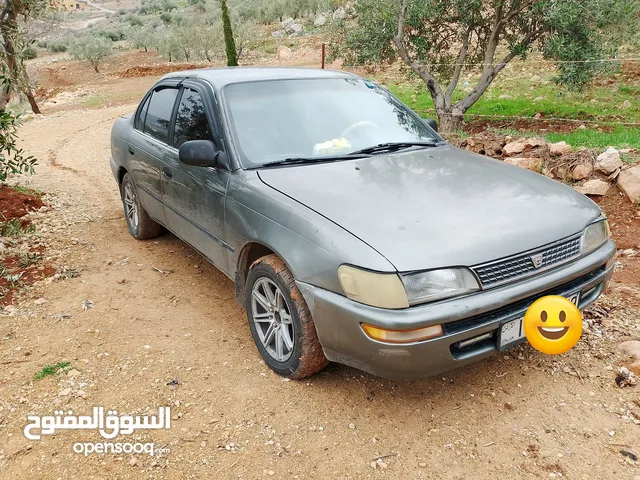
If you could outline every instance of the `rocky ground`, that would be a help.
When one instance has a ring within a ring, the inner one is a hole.
[[[420,382],[398,383],[382,380],[346,367],[331,365],[320,374],[301,382],[282,380],[263,364],[254,346],[243,311],[235,302],[232,283],[182,242],[168,234],[149,242],[135,242],[127,232],[116,186],[108,166],[109,130],[116,117],[136,107],[123,101],[153,82],[153,78],[92,86],[108,107],[91,109],[74,103],[48,107],[44,116],[29,121],[19,131],[23,148],[40,159],[37,176],[16,179],[30,188],[44,192],[45,207],[25,217],[37,230],[13,248],[42,247],[39,264],[52,267],[45,279],[17,292],[9,306],[0,312],[0,478],[323,478],[606,478],[640,479],[640,387],[616,382],[621,366],[633,368],[634,344],[627,344],[627,354],[619,346],[624,342],[640,340],[640,210],[597,167],[597,152],[552,155],[550,146],[525,147],[507,158],[540,158],[526,152],[549,149],[540,166],[548,175],[573,177],[577,166],[591,162],[589,178],[607,181],[608,192],[596,198],[611,220],[614,236],[620,250],[613,283],[601,300],[585,314],[585,330],[579,345],[564,356],[546,356],[524,346],[463,369]],[[103,441],[96,431],[67,430],[32,442],[23,435],[27,415],[48,415],[60,408],[88,415],[94,405],[132,414],[155,413],[160,406],[171,406],[172,429],[133,433],[134,441],[153,442],[172,451],[162,456],[104,454],[84,456],[73,452],[73,443]],[[64,365],[55,374],[34,380],[45,365]],[[502,139],[498,156],[503,158],[505,146],[520,139]]]

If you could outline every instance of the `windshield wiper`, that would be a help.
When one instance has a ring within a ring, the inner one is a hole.
[[[323,163],[354,159],[365,158],[371,156],[365,152],[356,152],[342,155],[319,157],[293,157],[260,165],[252,168],[268,168],[289,165],[297,165],[315,163]]]
[[[383,143],[373,146],[361,149],[350,153],[351,155],[362,154],[374,154],[378,153],[391,152],[416,146],[429,147],[435,147],[439,145],[438,143],[430,142],[390,142],[386,143]]]

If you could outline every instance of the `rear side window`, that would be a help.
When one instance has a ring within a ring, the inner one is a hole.
[[[175,127],[173,142],[175,148],[179,148],[184,142],[192,140],[212,140],[212,136],[204,105],[199,93],[194,90],[188,88],[184,88],[176,116]]]
[[[151,96],[150,94],[146,99],[142,107],[141,106],[140,112],[135,122],[135,128],[142,131],[143,129],[144,123],[148,108]]]
[[[150,101],[144,124],[144,132],[165,143],[168,143],[170,122],[173,109],[178,91],[176,88],[163,88],[153,92]]]

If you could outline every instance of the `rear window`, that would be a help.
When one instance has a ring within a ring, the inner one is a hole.
[[[142,131],[144,126],[144,123],[148,108],[151,96],[150,94],[146,99],[143,106],[141,107],[140,112],[135,122],[135,128]]]
[[[163,88],[153,92],[150,101],[144,124],[144,132],[165,143],[168,143],[169,135],[169,128],[171,117],[178,91],[176,88]]]

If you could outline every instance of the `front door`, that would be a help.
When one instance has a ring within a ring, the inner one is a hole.
[[[178,152],[181,145],[188,140],[214,140],[213,131],[214,125],[206,111],[205,88],[195,83],[185,82],[181,90],[175,117],[171,147],[165,155],[162,176],[162,187],[167,225],[171,231],[205,255],[213,264],[224,272],[228,272],[224,225],[224,206],[226,189],[230,173],[222,168],[198,167],[184,165],[179,161]]]

